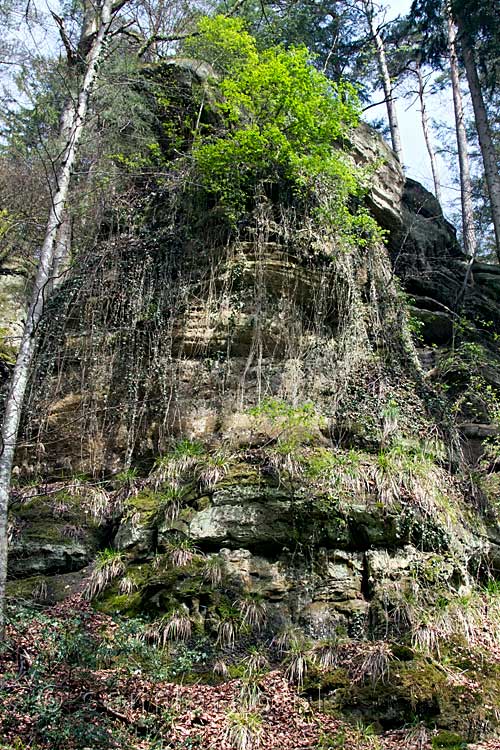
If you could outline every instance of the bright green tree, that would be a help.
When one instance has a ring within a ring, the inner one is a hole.
[[[216,78],[214,85],[214,106],[220,118],[221,127],[199,131],[194,142],[193,153],[206,188],[216,195],[221,204],[237,213],[241,211],[248,194],[268,183],[278,184],[285,180],[298,193],[306,194],[322,186],[330,198],[330,216],[337,226],[355,231],[362,224],[365,231],[369,222],[365,212],[351,210],[350,199],[354,196],[361,197],[363,190],[363,175],[348,159],[341,148],[349,132],[358,123],[360,107],[355,88],[347,82],[333,82],[315,68],[305,46],[275,47],[259,51],[255,38],[246,31],[242,20],[219,17],[200,20],[199,35],[186,44],[186,52],[213,65]]]

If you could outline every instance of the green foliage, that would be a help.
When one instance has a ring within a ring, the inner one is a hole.
[[[296,429],[306,432],[310,431],[316,426],[324,421],[321,416],[317,413],[313,403],[307,402],[298,406],[294,406],[283,400],[269,397],[265,399],[258,405],[249,409],[249,414],[259,423],[268,420],[281,431],[287,433],[293,433]]]
[[[110,548],[107,548],[103,550],[98,552],[96,558],[96,567],[100,569],[110,566],[115,566],[119,564],[123,563],[123,554],[121,551]]]
[[[170,452],[164,457],[157,459],[158,463],[162,461],[171,459],[178,460],[187,457],[196,457],[204,455],[204,446],[199,441],[187,439],[181,439],[174,444]]]
[[[251,750],[258,747],[259,743],[259,739],[262,732],[262,719],[259,712],[243,710],[238,712],[232,711],[228,713],[228,719],[229,727],[227,733],[227,740],[235,750]]]
[[[237,71],[245,69],[249,64],[256,64],[259,58],[255,38],[245,30],[245,25],[243,20],[239,18],[229,18],[222,15],[214,17],[203,17],[198,23],[199,35],[188,39],[184,45],[184,50],[195,58],[209,62],[217,73],[223,75],[233,74]]]
[[[315,750],[342,750],[348,746],[346,743],[347,741],[345,731],[341,728],[334,736],[321,731]]]
[[[432,738],[432,750],[465,750],[467,744],[460,736],[453,732],[447,731],[440,731],[436,736]]]
[[[10,365],[14,365],[16,360],[16,351],[14,347],[5,342],[7,331],[5,328],[0,327],[0,360]],[[1,237],[1,224],[0,226],[0,239]],[[0,222],[1,220],[1,214],[0,216]]]
[[[361,458],[360,453],[351,448],[349,451],[334,451],[329,449],[317,448],[314,452],[308,455],[306,459],[306,472],[307,476],[314,480],[327,480],[332,478],[332,475],[339,472],[346,473],[354,477],[360,468]]]
[[[364,211],[352,212],[349,205],[351,199],[362,195],[362,173],[349,162],[339,147],[350,131],[359,121],[359,104],[355,89],[348,83],[331,81],[314,68],[307,48],[300,46],[285,49],[279,46],[260,51],[254,38],[245,31],[241,20],[219,16],[199,22],[200,35],[185,45],[189,53],[212,64],[219,75],[213,104],[223,123],[222,131],[197,132],[193,153],[204,186],[234,218],[241,214],[249,197],[259,191],[265,183],[288,184],[295,192],[303,195],[321,192],[329,197],[321,212],[342,233],[354,232],[360,237],[376,233],[376,223]]]

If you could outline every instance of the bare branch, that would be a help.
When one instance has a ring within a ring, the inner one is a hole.
[[[58,27],[60,36],[66,51],[68,63],[71,67],[75,62],[75,52],[67,34],[63,19],[51,10],[50,12]]]

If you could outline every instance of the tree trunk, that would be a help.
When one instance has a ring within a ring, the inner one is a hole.
[[[56,177],[56,188],[49,213],[45,237],[41,250],[39,263],[28,312],[9,392],[5,404],[2,432],[2,453],[0,457],[0,641],[4,636],[4,607],[7,570],[7,516],[12,470],[18,431],[29,374],[36,346],[37,328],[45,307],[46,297],[52,277],[58,233],[64,218],[70,183],[71,173],[84,126],[91,92],[104,42],[111,23],[112,0],[103,0],[93,24],[89,24],[87,13],[82,31],[82,39],[86,34],[86,30],[90,29],[91,37],[86,39],[86,50],[83,80],[75,103],[68,100],[61,118],[61,127],[65,145]]]
[[[67,275],[68,270],[70,266],[72,223],[69,211],[64,211],[55,243],[54,257],[51,274],[51,278],[47,286],[48,294],[54,289],[63,283]]]
[[[403,155],[402,146],[395,102],[394,100],[392,83],[389,72],[383,40],[375,24],[373,6],[371,0],[363,0],[363,5],[364,11],[376,48],[377,60],[386,103],[392,146],[398,161],[403,166]]]
[[[427,112],[425,100],[425,86],[421,68],[418,61],[415,68],[418,84],[418,92],[420,104],[421,118],[423,132],[426,145],[430,160],[433,178],[435,195],[441,206],[442,200],[441,187],[436,156],[432,143]]]
[[[457,23],[460,34],[460,41],[468,84],[471,96],[475,121],[484,167],[486,180],[490,201],[492,218],[495,235],[497,257],[500,263],[500,177],[497,164],[496,152],[492,137],[485,106],[473,51],[466,36],[461,19],[457,18]]]
[[[449,6],[447,12],[448,36],[448,46],[455,118],[457,143],[459,162],[462,215],[462,222],[465,254],[472,260],[476,257],[477,245],[474,224],[470,170],[467,139],[465,127],[463,106],[460,85],[459,70],[456,46],[456,31]]]

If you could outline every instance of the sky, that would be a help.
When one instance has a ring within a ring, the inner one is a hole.
[[[396,104],[401,133],[406,176],[421,182],[429,191],[434,192],[430,163],[422,131],[419,106],[408,99],[398,96]],[[442,121],[453,126],[453,105],[450,90],[429,98],[427,107],[430,118]],[[441,179],[445,214],[449,217],[456,207],[456,202],[459,196],[458,188],[452,184],[452,178],[448,167],[443,158],[438,155],[440,175]],[[389,0],[386,4],[388,8],[386,16],[387,21],[408,13],[411,5],[411,0]],[[382,104],[369,110],[369,120],[381,118],[387,121],[385,106]],[[433,139],[435,146],[439,147],[439,141],[435,133]]]

